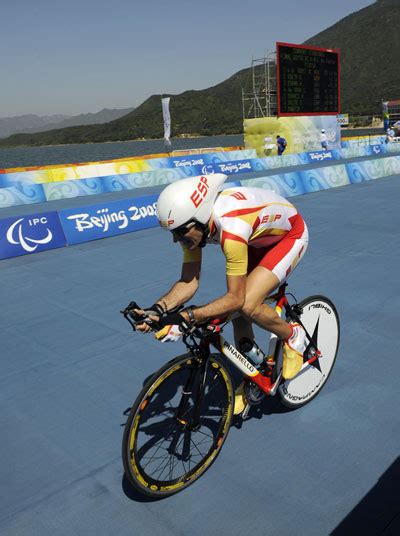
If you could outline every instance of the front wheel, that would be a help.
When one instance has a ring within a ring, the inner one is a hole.
[[[311,401],[320,391],[325,384],[333,368],[336,359],[340,337],[340,326],[338,313],[333,303],[327,297],[315,295],[305,299],[297,305],[301,312],[299,316],[302,323],[309,334],[316,343],[321,356],[310,364],[306,363],[301,370],[293,379],[283,381],[278,389],[283,404],[291,408],[299,407]],[[309,344],[304,354],[305,363],[312,355],[313,347]]]
[[[234,394],[230,375],[217,356],[212,355],[201,362],[187,353],[164,365],[145,385],[132,407],[125,428],[122,447],[122,455],[125,472],[132,485],[142,493],[154,498],[168,496],[183,490],[203,474],[217,457],[228,434],[232,418]]]

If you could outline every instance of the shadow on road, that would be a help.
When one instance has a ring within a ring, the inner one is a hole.
[[[399,490],[400,474],[400,457],[398,457],[379,479],[375,486],[368,492],[360,502],[335,529],[330,536],[343,536],[357,534],[361,534],[364,536],[397,536],[400,534],[400,494]]]

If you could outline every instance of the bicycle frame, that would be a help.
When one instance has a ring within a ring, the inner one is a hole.
[[[264,362],[265,368],[264,374],[252,363],[233,345],[228,342],[221,334],[222,329],[218,324],[212,326],[213,330],[212,336],[203,341],[203,345],[208,345],[208,349],[204,349],[209,353],[209,345],[211,345],[222,354],[248,379],[255,384],[265,393],[271,396],[275,395],[282,378],[282,370],[276,375],[276,369],[281,345],[281,341],[278,336],[272,333],[271,334],[267,356]],[[302,324],[295,307],[291,307],[286,296],[285,291],[287,284],[283,284],[275,295],[269,297],[267,301],[275,303],[275,311],[281,317],[284,308],[287,316]],[[307,366],[320,357],[320,353],[316,345],[306,330],[307,337],[314,349],[314,353],[303,365],[302,369]]]
[[[282,371],[277,371],[278,358],[282,342],[277,335],[271,333],[267,355],[263,362],[260,370],[252,363],[233,345],[228,342],[222,335],[222,320],[215,320],[206,326],[208,330],[206,337],[197,327],[184,335],[183,340],[188,349],[196,357],[207,358],[210,354],[210,345],[214,346],[218,352],[225,356],[248,380],[256,384],[266,395],[275,396],[282,378]],[[287,317],[301,324],[305,330],[307,338],[310,342],[309,347],[311,356],[303,365],[302,370],[321,356],[316,344],[303,325],[299,317],[300,310],[296,310],[297,304],[292,307],[289,303],[285,291],[288,283],[284,283],[279,288],[276,294],[270,296],[265,300],[271,303],[275,303],[275,310],[280,318],[284,308]],[[121,312],[135,330],[135,322],[130,317],[131,309],[141,309],[135,302],[131,302],[129,306]],[[189,384],[185,390],[178,415],[181,411],[191,393],[191,387]],[[206,360],[203,372],[203,381],[208,362]],[[196,336],[200,338],[200,343],[194,340]],[[198,395],[203,396],[200,387]],[[192,344],[188,342],[191,338]],[[189,382],[193,381],[192,377]]]

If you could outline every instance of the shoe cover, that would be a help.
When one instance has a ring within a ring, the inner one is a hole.
[[[288,340],[284,342],[283,349],[283,363],[282,374],[285,379],[292,379],[301,370],[303,363],[303,356],[306,346],[304,329],[297,323],[292,323],[293,331],[292,335]]]
[[[303,355],[290,348],[286,342],[283,348],[283,363],[282,372],[283,378],[287,380],[293,378],[301,370],[303,363]]]

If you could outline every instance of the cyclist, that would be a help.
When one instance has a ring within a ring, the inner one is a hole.
[[[221,191],[226,176],[221,173],[183,179],[170,184],[162,191],[157,204],[157,215],[161,226],[172,232],[174,242],[180,242],[183,249],[183,265],[180,279],[146,312],[152,311],[152,317],[165,326],[156,336],[160,341],[176,340],[181,334],[178,326],[182,319],[190,324],[239,312],[240,316],[232,321],[236,345],[243,336],[254,339],[252,322],[283,339],[283,375],[285,379],[292,379],[301,369],[305,347],[305,331],[299,324],[287,322],[278,316],[274,309],[263,303],[267,296],[287,279],[306,251],[308,243],[308,231],[303,218],[289,201],[272,191],[259,188],[235,187]],[[190,300],[198,289],[201,268],[202,250],[206,244],[219,244],[225,256],[226,266],[227,292],[203,306],[189,307],[179,313],[169,312]],[[137,328],[145,333],[152,328],[144,322]]]

